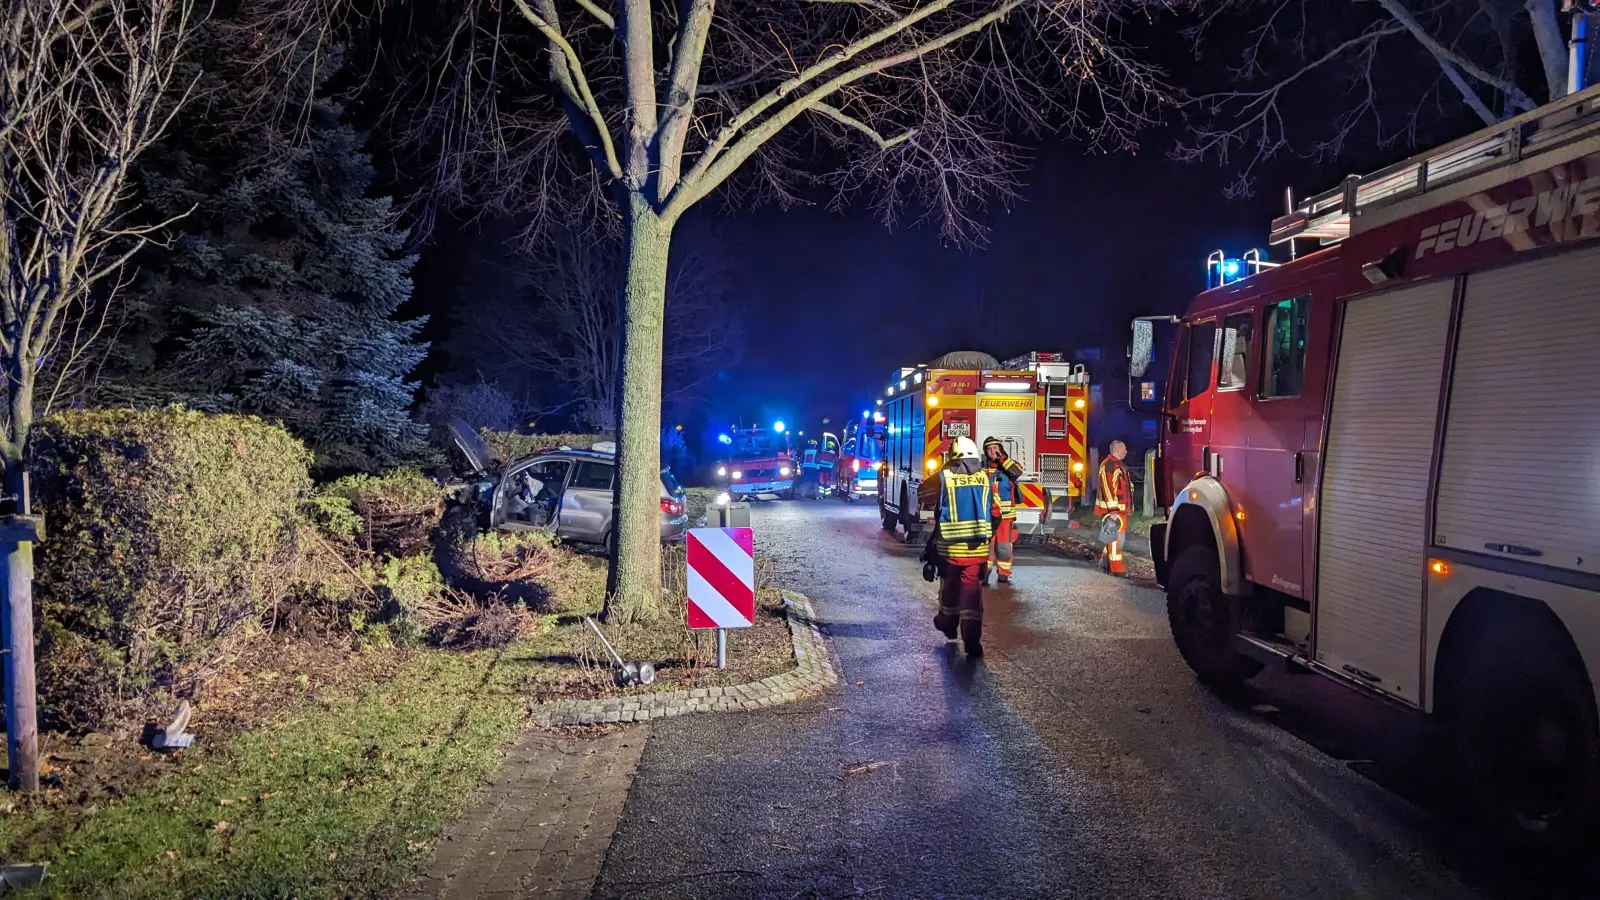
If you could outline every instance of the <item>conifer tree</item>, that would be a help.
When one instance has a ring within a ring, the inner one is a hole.
[[[416,386],[407,378],[428,351],[416,338],[424,320],[395,318],[411,294],[414,257],[403,252],[407,233],[398,226],[391,198],[370,195],[377,174],[359,133],[345,118],[342,106],[330,98],[327,81],[339,67],[325,49],[304,48],[286,95],[307,98],[300,116],[261,118],[229,45],[238,35],[225,20],[202,27],[192,53],[205,100],[191,105],[139,169],[148,207],[161,219],[183,215],[170,242],[142,258],[142,271],[128,295],[125,318],[102,387],[111,398],[141,406],[177,402],[208,411],[249,412],[280,420],[316,452],[322,468],[375,469],[416,457],[426,440],[426,428],[410,415]]]

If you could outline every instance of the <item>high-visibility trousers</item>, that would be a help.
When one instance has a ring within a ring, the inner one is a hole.
[[[1128,517],[1124,512],[1106,513],[1119,515],[1120,525],[1117,540],[1104,545],[1101,558],[1107,569],[1113,575],[1125,575],[1125,565],[1123,557],[1123,548],[1128,525]]]
[[[970,647],[977,645],[981,639],[982,625],[982,606],[981,571],[984,567],[984,559],[953,559],[945,562],[939,598],[939,611],[935,618],[935,626],[952,638],[959,628],[959,636]]]
[[[997,570],[1001,579],[1009,581],[1012,573],[1014,548],[1017,532],[1015,520],[1007,518],[997,519],[989,559],[989,564]]]

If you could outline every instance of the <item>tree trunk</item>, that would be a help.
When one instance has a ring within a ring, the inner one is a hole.
[[[0,551],[5,553],[0,576],[0,643],[5,650],[0,666],[3,671],[9,786],[14,790],[31,792],[39,790],[37,727],[37,707],[34,661],[34,631],[32,615],[32,542],[0,545]],[[0,460],[4,466],[5,493],[17,499],[14,504],[17,514],[31,513],[22,500],[26,496],[25,449],[33,418],[33,368],[20,360],[7,360],[6,373],[10,386],[6,434],[0,444]]]
[[[654,620],[664,614],[661,592],[659,515],[660,511],[660,437],[664,312],[671,231],[640,194],[631,191],[625,226],[625,272],[622,303],[623,319],[620,388],[617,404],[618,479],[615,494],[615,536],[608,577],[606,621],[627,622]]]

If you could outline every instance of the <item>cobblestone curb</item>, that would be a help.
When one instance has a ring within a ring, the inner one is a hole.
[[[793,591],[782,591],[797,666],[783,674],[735,686],[700,688],[605,699],[552,701],[540,705],[533,717],[535,723],[554,726],[622,723],[651,720],[697,712],[751,710],[775,706],[824,693],[840,682],[829,645],[817,624],[815,611],[809,599]]]

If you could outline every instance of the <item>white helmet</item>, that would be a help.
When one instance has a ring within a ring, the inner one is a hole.
[[[951,450],[951,458],[957,460],[964,459],[981,460],[981,454],[975,442],[970,437],[957,437],[953,442]]]

